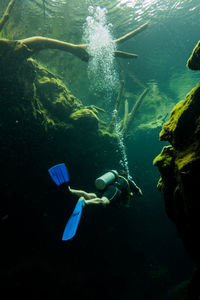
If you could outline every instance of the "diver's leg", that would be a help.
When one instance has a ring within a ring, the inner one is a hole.
[[[99,198],[97,197],[89,200],[85,200],[85,204],[88,205],[93,204],[107,206],[110,202],[108,198],[106,197]]]
[[[83,197],[87,200],[89,200],[97,197],[95,193],[88,193],[82,190],[78,190],[72,189],[69,187],[69,191],[76,196],[80,198],[81,197]]]

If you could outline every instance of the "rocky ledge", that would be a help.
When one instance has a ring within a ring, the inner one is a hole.
[[[184,245],[197,265],[197,271],[194,277],[190,299],[199,299],[199,290],[198,288],[200,280],[199,272],[200,256],[200,245],[199,241],[200,233],[200,208],[199,191],[200,181],[199,177],[200,171],[200,84],[198,84],[191,92],[187,94],[186,98],[178,103],[171,112],[170,120],[164,124],[160,136],[160,140],[167,141],[172,145],[165,146],[161,152],[154,160],[154,165],[158,167],[161,177],[158,183],[158,187],[162,192],[164,196],[166,211],[170,219],[174,221]]]

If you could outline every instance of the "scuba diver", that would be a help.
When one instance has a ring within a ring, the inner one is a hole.
[[[116,170],[111,170],[99,177],[95,181],[96,193],[90,193],[80,190],[72,189],[69,185],[69,176],[68,171],[64,163],[62,163],[52,167],[48,170],[51,177],[55,183],[59,186],[63,184],[63,183],[67,183],[69,191],[74,195],[78,197],[78,200],[74,209],[65,227],[64,232],[62,238],[63,241],[67,241],[73,238],[76,233],[81,216],[83,206],[92,204],[106,206],[110,205],[115,206],[129,206],[130,198],[135,194],[142,197],[142,191],[130,177],[130,176],[125,177],[121,175],[120,176]]]
[[[135,194],[138,196],[142,196],[142,191],[136,184],[129,176],[125,177],[121,175],[120,176],[116,170],[111,170],[106,173],[100,177],[95,180],[95,184],[97,191],[96,193],[88,193],[84,191],[72,189],[69,187],[70,192],[79,198],[81,197],[84,198],[84,204],[87,205],[94,204],[106,206],[108,205],[119,206],[128,206],[130,202],[131,197]]]

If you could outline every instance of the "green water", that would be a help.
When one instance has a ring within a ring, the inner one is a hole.
[[[40,253],[27,263],[28,268],[24,268],[23,252],[18,254],[19,262],[11,260],[10,265],[14,265],[21,270],[25,279],[27,269],[34,268],[33,278],[38,276],[39,285],[46,290],[50,284],[55,291],[66,286],[66,296],[74,291],[75,298],[82,295],[90,299],[121,299],[152,300],[173,299],[182,300],[182,289],[185,283],[192,275],[193,265],[181,242],[174,225],[166,216],[163,199],[156,187],[159,176],[157,169],[152,166],[152,161],[164,145],[158,140],[162,124],[168,119],[172,107],[179,101],[185,98],[186,94],[199,82],[199,74],[187,69],[186,62],[199,38],[200,26],[199,21],[200,5],[198,0],[177,1],[173,0],[163,1],[127,1],[51,0],[22,0],[16,2],[12,15],[5,28],[1,33],[1,38],[18,39],[39,35],[53,38],[76,44],[85,42],[84,32],[87,18],[91,14],[88,10],[89,6],[105,8],[106,19],[102,26],[109,31],[108,39],[115,39],[131,31],[148,22],[148,28],[135,37],[119,46],[117,50],[138,54],[138,59],[116,59],[111,55],[107,68],[95,71],[97,78],[91,75],[93,67],[68,53],[54,50],[49,50],[36,54],[34,58],[63,81],[75,96],[81,100],[84,105],[97,105],[106,111],[100,117],[101,121],[106,122],[111,118],[121,79],[126,81],[122,99],[129,102],[129,110],[146,87],[150,90],[139,110],[130,132],[130,138],[123,142],[126,151],[125,155],[130,173],[143,190],[143,198],[135,200],[134,204],[128,211],[124,209],[108,213],[104,210],[89,208],[83,217],[78,238],[68,245],[57,245],[52,239],[50,229],[47,229],[49,240],[47,257],[43,258]],[[9,1],[0,0],[0,14],[5,10]],[[99,67],[103,65],[109,54],[100,57]],[[122,104],[118,113],[119,120],[123,118],[124,108]],[[81,182],[84,175],[77,171],[77,182]],[[14,270],[10,280],[15,282]],[[29,237],[27,242],[34,248]],[[34,239],[37,234],[32,227]],[[58,211],[57,203],[52,205]],[[9,271],[5,274],[9,279]],[[70,286],[66,283],[70,279]],[[101,232],[99,224],[103,227]],[[47,278],[43,282],[43,276]]]

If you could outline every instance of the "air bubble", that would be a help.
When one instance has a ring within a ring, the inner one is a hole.
[[[114,42],[110,31],[111,23],[108,25],[106,25],[106,14],[107,10],[97,5],[96,9],[89,5],[89,11],[90,15],[86,19],[86,23],[84,26],[84,32],[83,37],[84,41],[88,44],[87,50],[91,57],[89,61],[88,68],[88,76],[90,81],[90,85],[93,90],[102,92],[102,91],[108,94],[112,94],[113,90],[119,86],[119,81],[118,74],[116,69],[114,53],[116,46]]]

